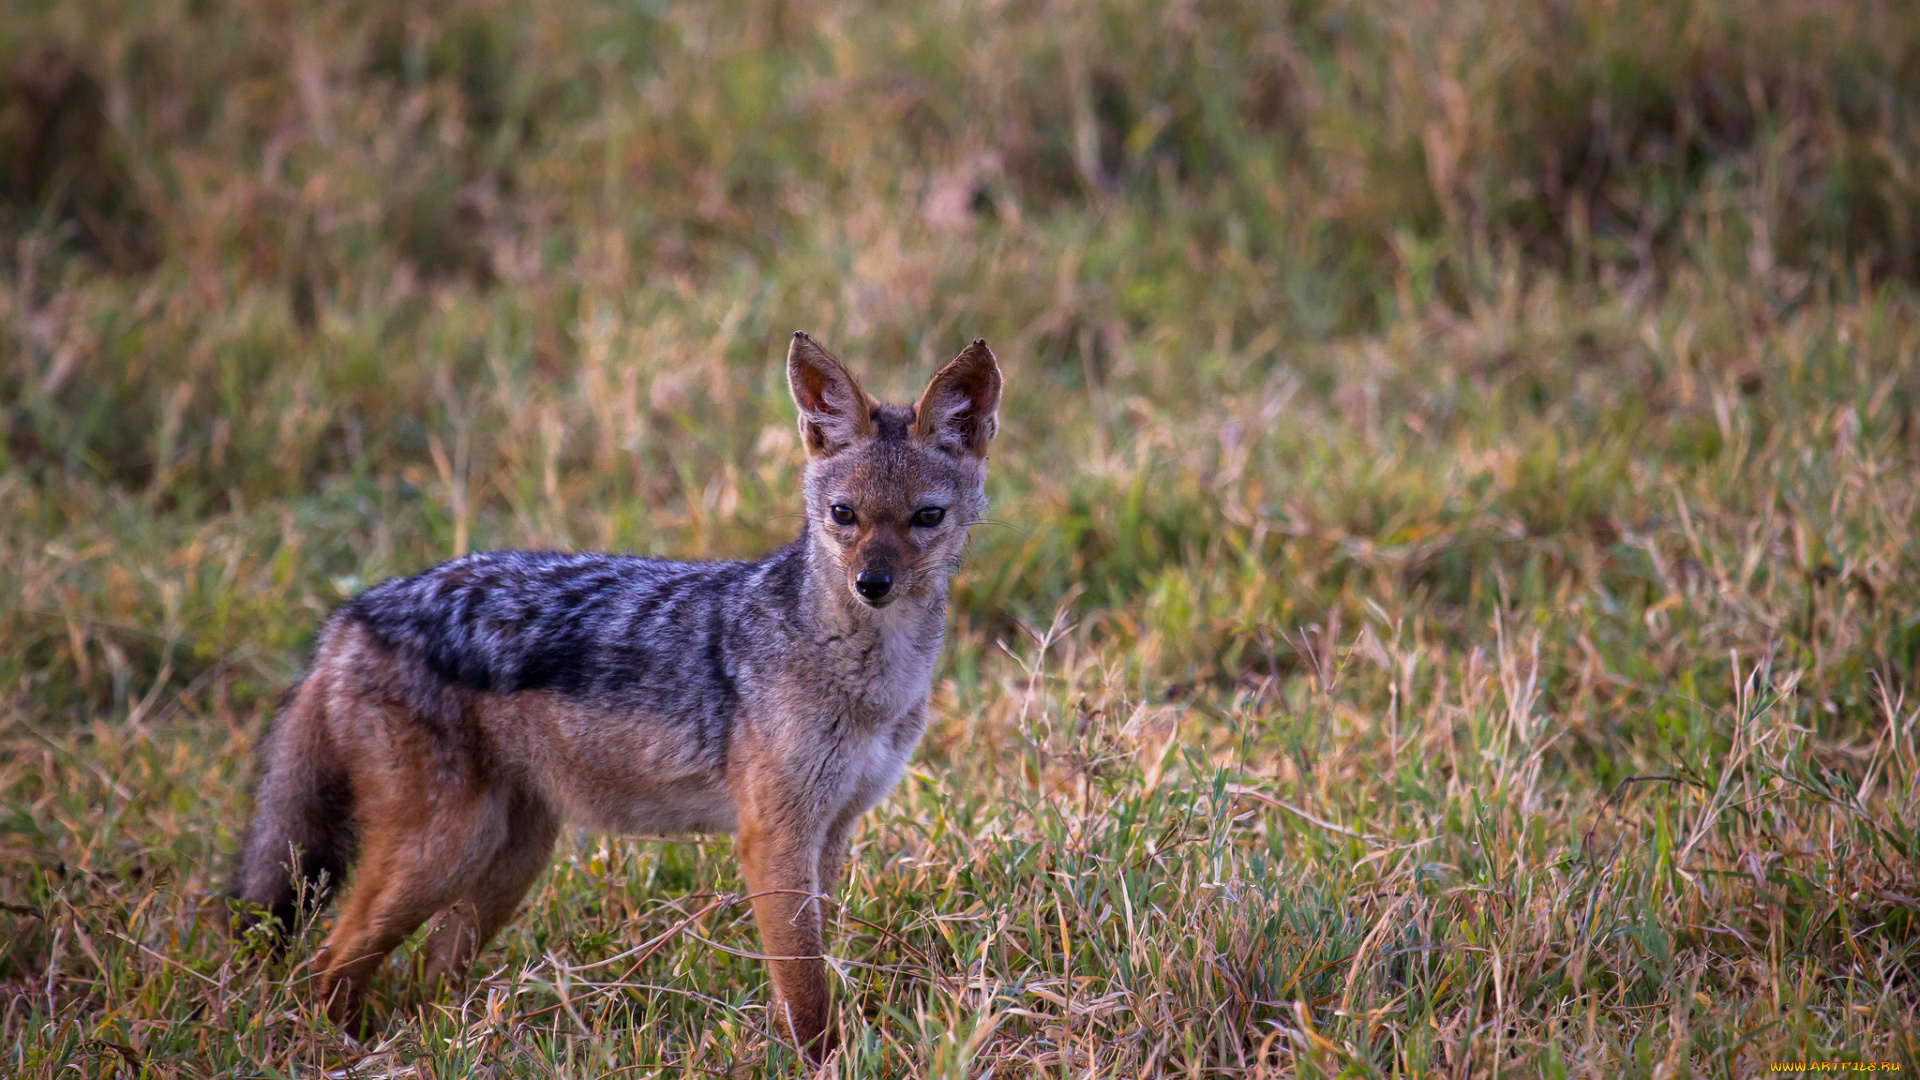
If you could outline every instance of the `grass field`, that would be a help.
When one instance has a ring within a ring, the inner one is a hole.
[[[360,586],[478,548],[539,545],[706,557],[757,555],[797,531],[799,452],[780,364],[787,334],[804,327],[897,399],[975,335],[991,340],[1009,377],[989,488],[995,506],[960,575],[928,735],[903,785],[865,822],[832,934],[845,1076],[1746,1076],[1802,1061],[1920,1062],[1920,23],[1904,0],[1700,0],[884,3],[813,0],[763,4],[21,0],[0,15],[0,1074],[17,1077],[794,1075],[799,1061],[766,1037],[764,975],[726,838],[643,842],[571,835],[463,999],[411,1004],[400,962],[384,985],[385,1039],[356,1048],[312,1014],[304,965],[324,921],[285,960],[226,937],[218,892],[245,813],[253,747],[328,609]]]

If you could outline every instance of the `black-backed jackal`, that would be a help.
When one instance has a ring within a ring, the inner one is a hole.
[[[273,725],[232,892],[252,910],[292,923],[301,881],[347,880],[344,904],[319,960],[319,990],[336,1022],[357,1030],[367,984],[389,953],[420,925],[436,919],[425,953],[428,979],[458,982],[540,873],[563,822],[617,833],[730,832],[770,962],[775,1028],[818,1059],[833,1047],[818,896],[836,884],[856,819],[894,785],[923,730],[931,675],[943,639],[946,593],[968,531],[984,511],[985,456],[995,431],[1002,376],[984,341],[975,341],[937,375],[913,407],[876,404],[838,361],[803,334],[794,335],[787,367],[805,449],[805,522],[796,541],[756,562],[684,563],[623,556],[532,552],[480,553],[374,587],[346,602],[327,623],[308,671]]]

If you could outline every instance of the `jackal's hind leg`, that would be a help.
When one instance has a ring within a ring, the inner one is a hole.
[[[389,954],[426,920],[455,902],[498,853],[505,829],[504,804],[482,796],[461,801],[436,799],[437,806],[424,812],[418,807],[395,808],[377,816],[365,839],[363,856],[332,934],[317,960],[320,969],[319,992],[333,1022],[357,1036],[362,1033],[364,999],[372,978]]]
[[[507,836],[494,857],[455,904],[441,912],[425,946],[424,988],[430,996],[444,987],[457,987],[464,982],[475,958],[497,932],[511,920],[525,894],[549,862],[560,821],[550,809],[531,800],[516,800],[508,814]]]

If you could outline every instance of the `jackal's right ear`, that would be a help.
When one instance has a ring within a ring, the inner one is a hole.
[[[829,456],[873,435],[872,402],[844,366],[803,332],[795,332],[788,354],[788,382],[799,412],[799,428],[809,456]]]

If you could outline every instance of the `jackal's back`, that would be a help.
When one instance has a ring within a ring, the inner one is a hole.
[[[531,551],[490,552],[466,556],[416,575],[375,585],[343,605],[337,617],[449,687],[492,696],[545,690],[596,708],[679,717],[705,728],[723,726],[739,700],[737,660],[740,614],[773,609],[797,594],[798,553],[784,550],[758,562],[677,562],[628,556]]]

